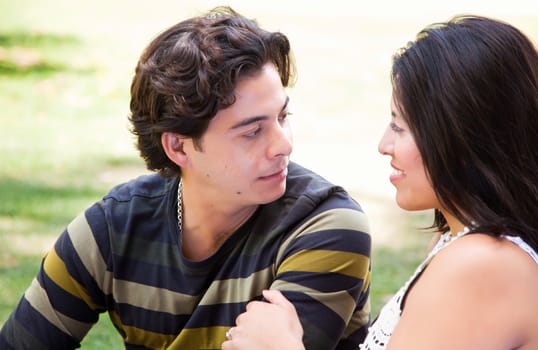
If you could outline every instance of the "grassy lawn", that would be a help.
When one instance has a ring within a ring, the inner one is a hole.
[[[110,186],[146,171],[133,146],[127,123],[130,81],[135,64],[142,47],[160,30],[180,19],[213,6],[211,1],[185,2],[159,1],[146,3],[98,0],[90,2],[21,0],[15,1],[0,0],[0,122],[0,325],[5,321],[39,268],[42,256],[73,217],[108,191]],[[352,188],[366,208],[380,204],[394,206],[390,197],[371,192],[377,183],[375,144],[386,122],[388,94],[388,64],[391,52],[428,21],[393,20],[373,20],[363,17],[360,23],[353,19],[344,21],[332,12],[323,17],[321,12],[305,11],[300,2],[284,14],[276,8],[257,10],[247,1],[236,1],[238,9],[259,14],[261,23],[288,33],[295,48],[301,78],[290,93],[295,99],[299,117],[296,122],[296,147],[298,159],[322,173],[321,165],[327,165],[327,175]],[[398,233],[382,239],[386,243],[374,245],[372,301],[374,315],[384,302],[407,278],[424,255],[428,239],[414,229],[428,222],[428,216],[414,215],[388,223],[382,208],[372,224],[374,231],[388,231]],[[103,316],[83,342],[84,349],[108,349],[121,347],[121,342],[107,317]],[[366,173],[358,159],[364,159],[376,179],[367,177]],[[351,155],[339,151],[342,144],[351,150]],[[338,178],[343,172],[353,179]],[[328,26],[320,29],[321,18]],[[343,44],[350,49],[342,51]]]

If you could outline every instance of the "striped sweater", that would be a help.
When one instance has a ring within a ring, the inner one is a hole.
[[[157,174],[146,175],[119,186],[72,221],[43,260],[39,273],[0,332],[0,349],[72,349],[80,346],[80,342],[102,312],[107,312],[124,341],[126,349],[220,349],[227,329],[234,325],[236,317],[245,310],[246,302],[259,298],[264,288],[280,289],[295,306],[304,329],[304,342],[307,349],[355,349],[364,338],[369,324],[370,239],[367,220],[359,205],[342,189],[294,163],[290,163],[286,192],[280,199],[263,206],[210,257],[197,263],[182,257],[175,212],[178,179],[166,179]]]

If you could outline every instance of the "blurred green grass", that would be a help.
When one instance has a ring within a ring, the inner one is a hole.
[[[4,322],[37,271],[42,257],[64,227],[75,215],[104,194],[112,185],[144,172],[144,167],[133,146],[127,123],[130,79],[140,50],[155,33],[174,21],[213,7],[209,2],[160,1],[148,3],[97,0],[90,4],[59,0],[44,2],[36,0],[0,1],[0,122],[0,312],[0,325]],[[412,25],[407,21],[363,19],[361,37],[355,34],[354,22],[347,22],[346,26],[333,28],[341,21],[338,17],[324,18],[339,35],[334,35],[319,27],[320,14],[289,12],[282,19],[278,9],[267,14],[266,20],[289,34],[296,47],[301,78],[296,88],[297,99],[306,105],[316,100],[316,106],[303,108],[303,112],[317,111],[308,122],[298,120],[300,142],[302,136],[299,130],[308,130],[307,140],[318,140],[328,129],[345,126],[333,136],[351,141],[359,129],[346,127],[351,118],[350,111],[357,113],[354,118],[383,114],[388,95],[388,69],[389,51],[397,47],[393,42],[403,43],[399,35],[412,39],[404,30]],[[377,244],[374,236],[372,302],[374,317],[387,298],[400,287],[423,257],[428,241],[416,228],[428,224],[429,216],[420,214],[388,223],[382,210],[373,226],[381,230],[396,231],[397,235],[382,239],[386,244]],[[84,340],[83,349],[121,348],[121,341],[105,315]],[[369,117],[369,123],[360,122],[361,130],[366,132],[383,130]],[[321,115],[331,116],[333,122],[314,127],[311,122]],[[356,40],[344,54],[334,51],[351,40]],[[354,145],[359,151],[346,157],[367,157],[360,144]],[[358,190],[359,201],[367,207],[370,199]],[[346,158],[334,157],[333,162],[354,163]],[[353,74],[343,68],[351,63]],[[369,152],[375,153],[375,146],[368,145]],[[326,62],[337,62],[330,68]],[[420,27],[413,23],[413,31]]]
[[[79,212],[99,198],[115,183],[145,171],[133,148],[126,121],[130,75],[124,70],[115,70],[113,66],[123,62],[122,56],[102,56],[117,43],[105,40],[99,41],[70,30],[49,30],[37,21],[25,21],[24,16],[38,7],[41,19],[52,18],[61,21],[54,5],[48,10],[46,4],[39,2],[2,2],[0,18],[0,98],[1,113],[0,142],[0,283],[0,324],[5,321],[38,270],[42,257],[68,222]],[[81,344],[86,349],[121,348],[122,342],[105,314]]]

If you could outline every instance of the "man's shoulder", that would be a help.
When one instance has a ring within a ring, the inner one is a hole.
[[[359,205],[342,186],[334,184],[319,174],[294,162],[290,162],[288,169],[287,187],[286,190],[285,197],[298,199],[302,197],[308,198],[315,203],[320,203],[331,197],[336,199],[340,199],[341,202],[348,202],[354,206],[359,206]]]
[[[341,189],[340,187],[330,182],[319,174],[295,162],[290,162],[288,166],[287,189],[286,194],[291,196],[304,194],[305,192],[314,192],[325,191],[331,189]]]
[[[149,198],[161,197],[164,196],[172,190],[173,186],[177,183],[177,179],[173,178],[163,178],[160,174],[155,173],[151,174],[145,174],[128,181],[115,186],[104,196],[104,200],[112,200],[120,202],[131,201],[134,197]]]
[[[110,235],[119,239],[126,237],[125,233],[129,233],[129,237],[143,238],[149,240],[167,239],[167,237],[161,238],[156,237],[161,233],[165,235],[169,227],[175,227],[176,223],[172,223],[166,220],[173,211],[176,198],[177,178],[166,178],[156,174],[146,174],[115,186],[104,196],[102,200],[86,211],[86,216],[91,218],[92,227],[107,224],[103,231],[110,231]],[[122,233],[114,236],[113,232]]]
[[[328,212],[331,217],[338,216],[340,221],[342,217],[350,217],[354,220],[361,222],[356,225],[363,227],[366,221],[364,213],[361,207],[343,187],[334,184],[312,171],[296,163],[290,162],[288,169],[287,187],[284,195],[277,200],[264,206],[257,219],[263,225],[280,232],[286,231],[290,228],[316,217],[322,216],[327,217]]]

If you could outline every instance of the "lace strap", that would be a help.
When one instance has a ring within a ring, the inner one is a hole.
[[[538,254],[534,251],[532,247],[527,244],[521,237],[517,236],[513,236],[503,235],[503,238],[509,240],[518,246],[533,258],[533,259],[538,265]]]

